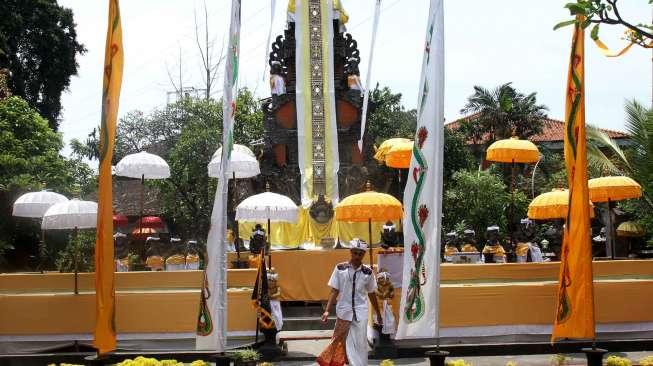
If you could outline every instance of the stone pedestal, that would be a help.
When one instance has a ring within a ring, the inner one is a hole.
[[[594,348],[583,348],[581,351],[586,354],[587,362],[587,366],[602,366],[603,356],[608,352],[607,350],[593,347]]]
[[[445,366],[445,360],[446,358],[449,354],[449,352],[443,351],[439,350],[428,351],[425,353],[429,360],[431,366]]]
[[[271,329],[269,330],[264,330],[262,331],[265,337],[263,344],[259,347],[257,351],[261,354],[263,360],[268,361],[275,361],[281,356],[282,350],[276,342],[277,329]]]
[[[393,341],[388,334],[382,334],[381,327],[375,324],[374,328],[378,331],[379,335],[375,340],[374,344],[373,349],[374,358],[379,359],[393,359],[397,357],[397,349]]]

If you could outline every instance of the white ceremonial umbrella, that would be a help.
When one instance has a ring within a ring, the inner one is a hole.
[[[259,162],[248,147],[241,145],[235,144],[231,154],[231,158],[229,162],[229,174],[233,176],[234,179],[252,178],[260,174],[260,169]],[[222,153],[222,148],[219,148],[214,154],[208,165],[208,176],[214,178],[220,178],[221,175],[220,168]]]
[[[13,205],[12,215],[17,217],[36,218],[41,219],[46,211],[53,205],[60,202],[69,201],[66,197],[58,193],[45,190],[42,191],[25,193],[16,200]],[[45,249],[45,232],[42,228],[41,233],[41,244]]]
[[[77,229],[82,229],[95,228],[97,224],[97,219],[98,203],[90,201],[82,201],[77,199],[73,199],[68,201],[58,203],[51,206],[44,214],[42,224],[42,229],[73,229],[73,238],[77,244]],[[74,293],[78,295],[78,260],[77,255],[78,249],[76,246],[74,259],[75,271],[75,284]]]
[[[234,144],[232,148],[228,171],[234,180],[235,185],[235,179],[251,178],[260,174],[260,168],[259,163],[254,154],[248,147],[238,144]],[[219,178],[222,176],[221,169],[222,147],[217,149],[208,165],[208,176],[214,178]],[[237,259],[240,263],[240,246],[238,242],[239,237],[238,226],[238,221],[236,221],[234,233],[235,235],[235,246],[237,254]]]
[[[161,157],[143,151],[138,153],[127,155],[121,159],[115,167],[115,174],[118,176],[141,179],[164,179],[170,177],[170,169],[167,163]]]
[[[142,151],[142,152],[127,155],[121,159],[115,167],[115,175],[132,178],[141,179],[141,196],[140,209],[139,234],[142,228],[142,223],[144,199],[144,179],[165,179],[170,177],[170,169],[166,161],[159,156]]]
[[[270,222],[286,222],[297,223],[299,209],[292,199],[283,195],[267,191],[266,192],[251,196],[242,201],[236,208],[236,220],[241,221],[260,222],[267,219],[268,247],[270,246]],[[271,269],[271,253],[269,253],[269,266]]]
[[[95,228],[97,223],[97,214],[98,206],[96,202],[90,201],[84,201],[77,199],[73,199],[68,201],[58,203],[51,206],[44,214],[42,224],[42,229],[48,230],[53,229],[78,229]]]
[[[38,218],[42,218],[45,212],[53,205],[60,202],[65,202],[69,200],[66,197],[58,193],[45,190],[37,192],[30,192],[22,195],[14,202],[12,215],[19,217]]]

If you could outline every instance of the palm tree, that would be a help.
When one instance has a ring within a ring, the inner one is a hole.
[[[589,168],[601,173],[620,174],[629,176],[638,182],[642,187],[643,198],[649,207],[653,210],[653,108],[649,109],[633,99],[626,102],[625,109],[626,115],[625,128],[631,139],[631,143],[627,149],[623,149],[604,132],[595,127],[591,127],[587,129],[588,147],[588,164]]]
[[[474,86],[474,94],[469,97],[467,103],[460,112],[464,114],[473,114],[469,119],[469,125],[463,129],[468,138],[472,139],[478,143],[484,143],[488,145],[499,139],[507,138],[514,134],[520,138],[525,139],[541,132],[543,123],[546,118],[547,106],[537,104],[535,92],[526,95],[519,92],[509,83],[505,83],[491,90],[478,86]]]

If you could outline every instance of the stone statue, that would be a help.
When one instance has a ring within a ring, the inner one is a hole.
[[[448,262],[452,262],[452,255],[459,252],[458,247],[458,237],[457,232],[453,231],[445,234],[444,256],[444,260]]]
[[[606,229],[605,227],[601,227],[599,234],[592,238],[592,253],[593,257],[607,257],[606,244],[607,240]]]
[[[172,249],[172,253],[165,261],[165,267],[166,271],[180,271],[186,269],[186,258],[184,254],[184,249],[182,245],[181,239],[177,238],[171,238],[169,244]]]
[[[161,248],[159,244],[160,239],[153,237],[147,237],[145,242],[146,250],[146,266],[152,271],[164,271],[164,261]]]
[[[520,263],[527,262],[542,262],[543,260],[542,253],[535,239],[536,228],[535,224],[532,220],[525,218],[520,221],[520,225],[516,235],[517,245],[516,243],[515,252],[516,262]]]
[[[391,247],[396,247],[398,244],[396,229],[395,224],[391,221],[387,221],[384,225],[381,234],[381,242],[380,246],[386,250]]]
[[[270,73],[270,85],[272,100],[273,107],[277,106],[279,105],[278,96],[286,94],[286,89],[285,80],[282,73],[281,65],[280,61],[274,60],[270,62],[271,66]]]
[[[185,264],[187,270],[198,270],[200,267],[200,250],[197,241],[193,240],[189,240],[187,243],[186,252]]]
[[[126,272],[130,270],[129,257],[128,244],[127,237],[124,233],[118,232],[112,237],[114,238],[115,256],[116,268],[116,272]]]
[[[249,245],[250,251],[251,253],[249,257],[249,268],[258,268],[259,264],[259,254],[263,253],[265,256],[266,248],[266,235],[265,231],[260,224],[256,224],[254,229],[252,230],[252,234],[250,238]]]
[[[506,263],[506,252],[499,240],[499,227],[495,225],[487,227],[486,233],[486,243],[483,249],[483,258],[485,263]]]
[[[475,235],[475,231],[471,229],[465,229],[464,232],[463,240],[463,244],[461,250],[462,252],[471,253],[478,253],[477,242],[476,244]]]

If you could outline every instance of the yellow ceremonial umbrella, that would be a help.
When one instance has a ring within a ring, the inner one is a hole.
[[[618,226],[616,232],[618,236],[625,237],[641,237],[645,235],[645,232],[641,225],[635,222],[631,221],[625,221]]]
[[[515,175],[515,163],[535,163],[539,161],[540,157],[540,153],[536,145],[530,141],[520,139],[513,134],[512,138],[496,141],[490,145],[486,153],[486,160],[494,162],[511,163],[511,196],[510,219],[509,228],[511,228],[510,232],[511,244],[513,241],[512,225],[514,221],[514,197]]]
[[[335,216],[337,221],[356,222],[368,222],[368,226],[370,255],[370,264],[373,265],[373,254],[371,224],[372,221],[379,221],[398,220],[403,217],[403,211],[401,202],[394,197],[388,194],[377,192],[371,190],[371,185],[368,181],[366,185],[366,191],[361,193],[351,195],[342,200],[335,208]]]
[[[486,153],[486,160],[495,162],[512,163],[536,163],[540,158],[540,154],[536,145],[530,141],[526,140],[522,140],[515,136],[510,138],[497,141],[491,144]]]
[[[569,193],[567,189],[555,189],[550,192],[543,193],[533,199],[528,208],[528,212],[527,216],[531,219],[539,220],[562,219],[566,219],[568,212],[568,207]],[[594,218],[594,212],[592,203],[588,202],[590,205],[590,216]]]
[[[589,179],[588,184],[590,199],[594,202],[606,202],[637,198],[641,197],[641,185],[631,178],[624,176],[609,176],[591,179]]]
[[[632,199],[641,197],[641,186],[634,179],[624,176],[607,176],[588,180],[588,184],[590,200],[594,202],[607,202],[608,208],[608,230],[610,230],[609,240],[607,242],[611,257],[614,258],[614,235],[611,210],[613,202],[628,199]]]
[[[409,141],[401,142],[397,143],[388,150],[385,157],[385,164],[389,167],[400,169],[409,169],[411,161],[414,142],[410,140]]]
[[[380,146],[376,150],[374,157],[378,161],[382,163],[386,163],[386,156],[390,149],[395,146],[401,144],[407,143],[411,141],[411,140],[404,138],[391,138],[382,142]]]

